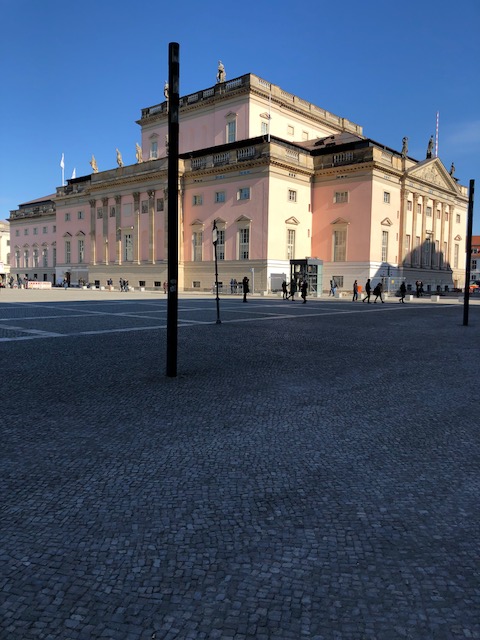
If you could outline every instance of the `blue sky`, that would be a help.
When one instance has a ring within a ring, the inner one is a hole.
[[[91,172],[89,161],[94,153],[100,171],[116,167],[116,147],[121,151],[125,164],[135,163],[135,142],[141,140],[137,121],[142,108],[163,102],[163,85],[168,76],[168,42],[180,43],[180,94],[184,95],[214,85],[218,59],[224,62],[228,80],[251,72],[319,106],[362,125],[365,135],[400,151],[403,136],[409,136],[409,155],[419,160],[424,159],[429,136],[435,133],[436,112],[439,112],[439,156],[448,170],[454,161],[458,180],[467,186],[472,178],[480,189],[480,80],[480,2],[476,0],[406,0],[399,2],[373,0],[333,2],[306,0],[300,3],[243,0],[235,2],[141,0],[86,0],[74,3],[67,0],[0,0],[0,219],[5,219],[19,204],[54,192],[61,183],[60,158],[65,153],[65,179],[70,177],[75,167],[77,177]],[[480,214],[474,215],[474,233],[480,234]]]

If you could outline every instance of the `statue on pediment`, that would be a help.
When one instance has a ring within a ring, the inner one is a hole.
[[[450,172],[449,172],[451,177],[454,177],[455,171],[456,169],[454,163],[452,162],[450,170]]]
[[[165,81],[164,86],[164,96],[166,99],[167,101],[169,98],[169,85],[167,81]]]
[[[402,149],[401,153],[403,158],[405,158],[407,157],[408,149],[408,137],[404,136],[402,140]]]
[[[427,148],[426,159],[428,159],[432,158],[433,149],[434,145],[434,139],[432,134],[429,140]]]
[[[91,165],[93,172],[94,173],[98,173],[98,168],[96,160],[93,154],[90,162],[88,163]]]
[[[123,167],[124,165],[121,153],[120,152],[117,147],[116,151],[116,155],[117,163],[119,167]]]
[[[143,154],[141,146],[140,147],[139,143],[136,143],[136,157],[137,163],[142,163],[143,161]]]
[[[218,62],[218,66],[217,77],[216,76],[217,83],[221,83],[225,82],[226,78],[226,74],[225,69],[223,64],[220,59]]]

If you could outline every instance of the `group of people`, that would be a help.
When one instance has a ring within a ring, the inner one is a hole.
[[[127,292],[129,291],[129,284],[128,280],[121,278],[120,277],[119,282],[120,291]]]
[[[230,293],[232,294],[236,294],[238,289],[238,283],[236,279],[235,278],[231,278],[230,283]]]
[[[282,298],[288,300],[294,301],[296,293],[298,289],[296,280],[292,277],[289,288],[285,279],[282,283]],[[306,303],[307,294],[308,290],[308,282],[306,279],[302,279],[299,286],[300,292],[301,297],[304,303]]]
[[[376,303],[379,297],[383,304],[384,300],[382,296],[383,290],[383,286],[380,281],[373,289],[373,294],[375,297],[374,303]],[[361,302],[365,302],[370,303],[370,298],[372,294],[372,289],[371,280],[372,279],[368,278],[365,287],[365,296]],[[400,286],[400,296],[399,303],[405,303],[405,298],[407,290],[405,283],[406,282],[402,282]],[[358,282],[359,281],[355,280],[353,286],[353,294],[352,301],[354,302],[358,300]]]

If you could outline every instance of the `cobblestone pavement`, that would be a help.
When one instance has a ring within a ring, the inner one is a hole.
[[[179,327],[178,377],[165,377],[165,329],[100,332],[100,327],[117,329],[126,318],[113,317],[94,305],[60,309],[61,304],[16,307],[0,297],[0,317],[9,327],[52,332],[49,338],[0,342],[2,373],[1,427],[0,640],[176,640],[451,640],[480,637],[479,469],[478,370],[480,306],[471,306],[469,327],[462,326],[462,306],[423,304],[354,305],[341,301],[298,303],[256,299],[245,305],[236,300],[223,303],[226,322],[214,324],[214,299],[203,300],[192,324]],[[145,325],[146,311],[132,299],[131,321]],[[93,315],[97,333],[81,333]]]

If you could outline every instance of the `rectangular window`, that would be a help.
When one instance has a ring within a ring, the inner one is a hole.
[[[164,198],[157,198],[156,203],[156,211],[159,212],[164,211]]]
[[[407,201],[407,211],[412,211],[412,203],[411,201]]]
[[[388,231],[382,231],[382,262],[387,262],[388,260]]]
[[[193,249],[192,253],[193,261],[202,261],[203,257],[203,251],[202,253],[203,245],[203,231],[197,231],[192,233],[192,249]]]
[[[240,188],[237,192],[237,200],[246,200],[250,199],[250,187],[243,187],[245,188]]]
[[[24,249],[24,264],[25,268],[28,268],[29,266],[29,252],[27,248],[25,251]]]
[[[193,199],[192,202],[193,206],[199,206],[203,204],[203,196],[201,195],[193,195]]]
[[[42,259],[43,267],[48,267],[48,249],[46,248],[44,248],[42,252]]]
[[[24,230],[24,236],[28,236],[29,234],[29,230],[30,229],[26,228]]]
[[[65,241],[65,262],[66,264],[70,264],[71,262],[71,242],[69,241]]]
[[[290,135],[294,135],[294,127],[292,125],[288,125],[287,128],[287,134]]]
[[[348,191],[343,191],[341,192],[335,192],[334,197],[334,203],[347,203],[348,201]]]
[[[20,251],[17,250],[15,253],[15,266],[16,268],[20,268]]]
[[[224,203],[225,201],[225,192],[223,191],[218,191],[220,192],[215,192],[215,203]]]
[[[148,213],[148,200],[145,200],[141,202],[141,213],[144,214]]]
[[[225,258],[225,231],[223,228],[222,230],[218,229],[217,232],[217,259],[220,260],[224,260]]]
[[[70,213],[68,212],[66,212],[64,218],[66,222],[69,221],[70,221]]]
[[[82,211],[78,211],[77,214],[77,219],[79,220],[84,219],[84,212]]]
[[[422,212],[422,206],[419,202],[417,205],[417,214],[421,214]]]
[[[291,202],[297,202],[297,191],[289,189],[288,192],[288,200]]]
[[[461,220],[461,218],[460,214],[456,214],[456,223],[460,224]]]
[[[33,229],[33,235],[38,235],[38,229],[39,228],[35,227]]]
[[[42,230],[43,234],[46,234],[48,231],[48,227],[44,226]]]
[[[158,142],[156,141],[151,141],[150,152],[150,158],[152,159],[156,159],[158,156]]]
[[[471,270],[476,271],[477,269],[477,260],[472,260],[471,263]]]
[[[104,208],[100,207],[98,208],[97,209],[97,219],[102,219],[103,217],[103,209]]]
[[[239,260],[249,260],[249,228],[243,228],[239,230],[238,234],[239,240]]]
[[[428,217],[432,217],[432,208],[431,206],[427,206],[426,209],[426,216]]]
[[[440,219],[441,217],[441,210],[439,209],[437,209],[437,219]]]
[[[456,244],[454,246],[454,268],[458,268],[459,258],[459,246],[460,245]]]
[[[384,190],[383,199],[384,203],[390,203],[390,193],[385,191]]]
[[[53,225],[52,232],[55,233],[56,233],[56,225]]]
[[[36,268],[39,266],[39,253],[38,249],[34,249],[33,252],[33,267]]]
[[[124,237],[124,260],[129,262],[133,261],[133,236],[130,234],[125,234]]]
[[[16,237],[18,237],[20,234],[20,230],[17,229],[15,232]]]
[[[227,123],[227,143],[230,143],[235,142],[236,138],[236,121],[231,121]]]
[[[449,213],[447,212],[445,212],[445,222],[448,222],[449,217]]]
[[[287,259],[290,260],[294,259],[295,255],[295,230],[288,229],[287,232]]]
[[[333,261],[342,261],[342,262],[346,260],[346,230],[334,230],[334,242]]]
[[[85,251],[84,240],[79,238],[78,243],[78,262],[80,263],[84,263],[85,259]]]
[[[267,135],[268,133],[268,123],[263,121],[261,123],[261,135]]]

